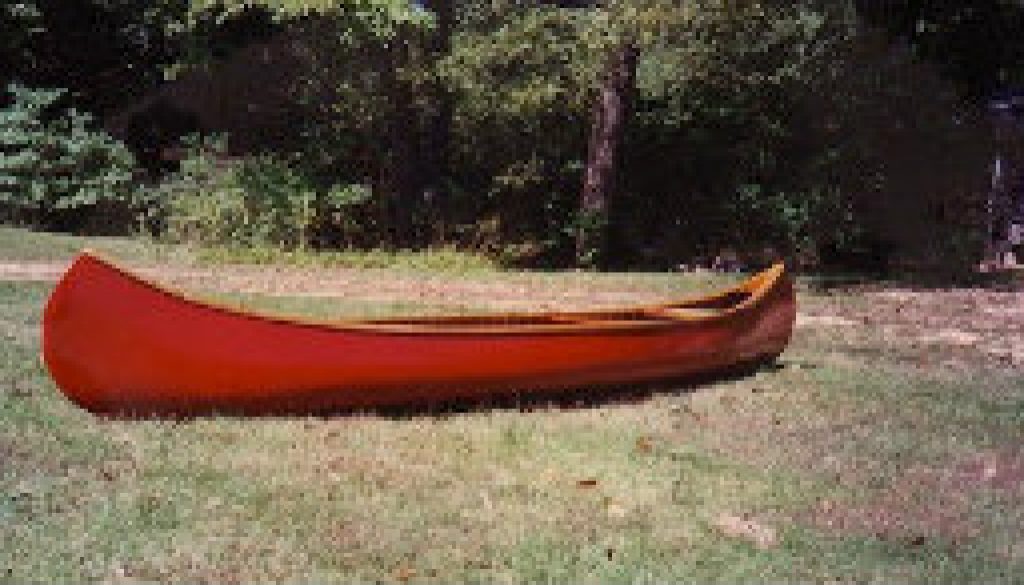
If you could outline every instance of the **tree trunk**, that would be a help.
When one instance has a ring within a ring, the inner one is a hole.
[[[599,263],[603,254],[607,236],[608,212],[615,185],[617,165],[620,147],[626,124],[631,113],[638,52],[632,43],[626,42],[615,50],[605,72],[594,109],[580,207],[579,224],[576,235],[576,261],[578,266],[593,266]]]

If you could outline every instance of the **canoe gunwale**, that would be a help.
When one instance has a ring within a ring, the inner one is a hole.
[[[731,287],[705,295],[689,295],[664,303],[607,309],[594,311],[518,313],[482,313],[463,316],[380,319],[372,320],[319,319],[263,310],[255,310],[211,300],[143,276],[95,250],[85,249],[75,259],[72,266],[83,261],[95,261],[153,292],[185,304],[241,318],[310,328],[349,332],[355,334],[408,335],[554,335],[602,333],[640,334],[647,333],[656,334],[668,330],[729,320],[738,314],[753,311],[783,281],[786,272],[784,264],[779,263]],[[687,312],[688,306],[714,303],[731,295],[743,295],[743,300],[725,308]],[[480,320],[485,324],[473,324]]]

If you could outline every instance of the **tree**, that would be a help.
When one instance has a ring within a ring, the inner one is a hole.
[[[631,104],[635,87],[637,60],[644,34],[650,36],[653,30],[665,29],[669,23],[677,22],[681,12],[685,15],[689,12],[655,1],[651,2],[610,2],[601,7],[594,20],[595,28],[603,38],[613,39],[606,51],[608,55],[593,108],[587,158],[577,219],[575,257],[577,266],[594,266],[600,263],[606,247],[610,202],[613,193],[622,140],[632,112]]]
[[[133,157],[125,147],[104,133],[94,129],[92,116],[72,109],[61,111],[56,107],[65,90],[35,90],[12,84],[5,90],[10,96],[11,106],[0,109],[0,218],[39,227],[74,229],[82,226],[89,212],[98,210],[112,214],[98,223],[108,229],[131,227],[140,203],[133,187]]]
[[[809,55],[798,55],[794,48],[801,51],[813,43],[823,23],[819,11],[810,5],[783,3],[777,6],[755,2],[733,2],[713,0],[685,3],[660,0],[609,0],[597,8],[588,37],[591,42],[604,47],[607,57],[593,110],[576,237],[576,265],[600,265],[605,250],[618,162],[625,131],[631,118],[638,60],[647,55],[681,50],[688,53],[689,65],[702,72],[716,71],[720,74],[771,86],[781,78],[803,75],[802,65],[810,60]],[[740,53],[747,48],[760,55],[761,61],[754,71],[744,71],[732,65],[713,64],[722,48]],[[751,25],[765,27],[750,35]]]
[[[638,52],[633,40],[625,40],[614,49],[607,65],[594,106],[588,148],[588,155],[583,184],[576,239],[576,263],[581,266],[594,266],[605,249],[606,229],[609,208],[623,135],[632,110],[631,104],[634,92]]]
[[[230,19],[257,9],[271,12],[294,42],[302,45],[307,64],[294,90],[296,100],[307,105],[310,114],[305,125],[311,173],[322,174],[324,166],[349,165],[348,169],[331,168],[337,180],[352,172],[367,175],[378,190],[380,214],[391,246],[414,247],[424,243],[416,218],[428,191],[440,189],[445,147],[443,133],[427,147],[426,129],[450,125],[450,114],[445,111],[442,88],[429,77],[430,64],[440,58],[450,42],[453,12],[447,3],[417,3],[393,0],[348,0],[343,2],[288,0],[210,2],[199,0],[193,2],[193,23],[206,19],[211,12]],[[366,176],[346,178],[359,182],[366,181]],[[355,161],[369,162],[360,169]]]

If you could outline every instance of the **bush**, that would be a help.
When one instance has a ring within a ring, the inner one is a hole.
[[[227,158],[223,140],[209,139],[203,141],[189,139],[189,155],[182,163],[180,171],[153,190],[154,198],[164,201],[166,232],[169,239],[178,242],[231,247],[274,248],[289,250],[316,247],[328,232],[340,232],[343,240],[361,228],[354,218],[354,210],[370,199],[371,191],[363,185],[348,185],[320,188],[284,160],[268,155],[253,156],[237,159]]]
[[[146,203],[134,183],[134,157],[126,147],[105,133],[92,128],[93,120],[90,115],[71,109],[60,111],[57,105],[66,91],[59,89],[30,89],[12,83],[7,89],[12,104],[0,111],[0,220],[41,227],[78,230],[94,222],[93,228],[121,230],[130,227]]]

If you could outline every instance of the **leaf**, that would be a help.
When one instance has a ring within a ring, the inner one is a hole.
[[[394,571],[394,577],[398,580],[404,582],[408,581],[413,578],[417,575],[417,571],[415,569],[408,567],[400,567]]]
[[[642,453],[646,454],[653,451],[653,442],[651,438],[647,436],[641,436],[636,439],[635,449],[638,453]]]

